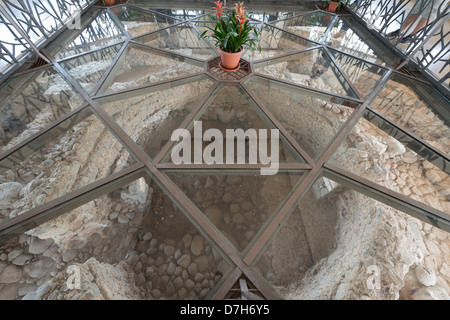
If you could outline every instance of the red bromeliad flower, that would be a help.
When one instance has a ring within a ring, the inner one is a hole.
[[[217,6],[213,7],[216,11],[215,14],[219,20],[222,16],[224,11],[223,3],[220,1],[216,1],[215,4]]]
[[[245,22],[246,21],[250,19],[247,17],[242,17],[244,18],[239,18],[239,24],[240,22],[239,29],[239,34],[241,34],[241,31],[243,26]]]
[[[236,9],[236,23],[239,22],[239,35],[245,22],[246,21],[250,19],[246,16],[246,14],[245,7],[244,7],[242,2],[240,3],[235,3]]]

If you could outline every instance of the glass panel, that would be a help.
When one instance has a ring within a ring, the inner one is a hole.
[[[437,155],[431,150],[392,127],[381,118],[370,111],[366,111],[364,115],[366,119],[362,118],[348,137],[332,157],[330,163],[340,167],[371,181],[379,184],[394,191],[426,204],[438,210],[450,213],[450,204],[448,197],[448,190],[450,190],[450,181],[448,173],[450,163]]]
[[[285,29],[298,35],[315,41],[322,41],[326,31],[332,21],[333,21],[334,15],[333,15],[320,11],[310,13],[284,20],[272,23],[277,27]]]
[[[26,295],[25,299],[66,300],[107,300],[178,299],[207,299],[214,293],[229,273],[232,265],[210,239],[205,237],[166,194],[152,178],[145,174],[142,177],[97,198],[79,207],[61,215],[17,237],[0,247],[0,256],[9,251],[6,261],[0,261],[0,297],[7,299],[17,299]],[[67,277],[74,274],[73,268],[80,268],[80,288],[72,290],[67,289]],[[4,267],[10,276],[6,278],[7,274],[2,274]]]
[[[145,0],[133,0],[133,5],[162,14],[169,16],[175,19],[186,20],[194,18],[198,16],[206,13],[210,13],[212,8],[213,4],[211,3],[200,1],[195,2],[191,1],[178,1],[170,2],[163,0],[155,0],[151,1]]]
[[[306,40],[273,27],[269,25],[265,25],[261,28],[261,32],[259,44],[261,48],[261,53],[257,48],[254,52],[249,49],[245,49],[242,55],[242,58],[252,61],[261,60],[265,58],[275,57],[280,55],[314,46],[315,44]]]
[[[102,86],[99,92],[110,92],[161,81],[190,74],[201,72],[204,70],[204,63],[178,56],[165,53],[142,46],[131,44],[126,49],[114,68]]]
[[[102,76],[103,74],[108,68],[121,48],[121,45],[116,45],[80,56],[61,62],[62,65],[79,84],[86,92],[91,93]]]
[[[368,63],[364,61],[331,49],[330,50],[336,60],[349,77],[358,90],[367,97],[372,91],[376,86],[381,78],[387,71],[387,69],[382,68],[376,65]]]
[[[155,47],[172,51],[178,53],[206,60],[216,55],[214,51],[206,41],[200,37],[200,35],[194,28],[187,24],[182,24],[163,30],[163,31],[154,33],[137,38],[136,41]]]
[[[114,9],[114,11],[122,24],[132,37],[134,37],[151,32],[167,27],[172,24],[176,23],[178,21],[169,17],[152,12],[143,10],[133,7],[126,6],[122,6]]]
[[[394,300],[425,299],[431,295],[445,297],[449,291],[447,270],[448,260],[448,242],[450,234],[432,226],[388,205],[375,200],[333,180],[321,176],[308,191],[271,239],[252,267],[273,286],[274,291],[285,299],[304,300]]]
[[[7,73],[8,70],[15,65],[15,63],[23,58],[27,53],[31,51],[25,40],[22,38],[18,32],[0,11],[0,30],[1,38],[0,43],[1,47],[0,52],[0,72],[2,75]]]
[[[186,158],[188,164],[206,163],[205,156],[211,156],[215,164],[225,164],[231,159],[232,164],[263,164],[261,156],[261,143],[267,147],[266,153],[271,159],[270,165],[276,166],[280,163],[304,163],[303,159],[290,145],[280,133],[279,137],[277,154],[272,152],[272,142],[273,135],[270,129],[275,129],[271,122],[265,117],[259,107],[241,87],[234,84],[221,84],[214,92],[205,104],[202,110],[187,127],[190,132],[190,136],[179,140],[188,139],[191,152],[190,160],[181,155],[185,150],[179,150],[177,155]],[[172,151],[178,143],[166,154],[162,161],[172,162]],[[210,129],[217,131],[210,139],[204,137],[203,134]],[[261,130],[265,130],[266,140],[261,135]],[[231,149],[227,144],[232,140]],[[201,160],[196,159],[199,155],[200,151]],[[201,148],[197,148],[197,143]]]
[[[450,107],[450,103],[435,90],[430,86],[403,76],[394,73],[393,75],[371,104],[371,108],[375,109],[397,124],[403,127],[446,154],[450,154],[450,130],[448,124],[443,119],[448,119]]]
[[[179,3],[172,3],[171,8],[169,9],[163,9],[159,6],[151,5],[155,8],[149,8],[152,10],[159,13],[164,14],[171,17],[176,19],[185,20],[192,19],[201,15],[211,12],[211,7],[207,6],[205,10],[200,10],[200,6],[208,5],[206,3],[202,5],[197,3],[196,8],[186,7],[188,8],[181,8]],[[178,8],[173,7],[177,6]]]
[[[170,138],[174,130],[178,128],[192,110],[200,101],[212,86],[215,83],[206,76],[202,75],[187,79],[153,87],[103,98],[96,100],[113,118],[131,138],[143,147],[144,151],[152,157],[155,157]]]
[[[375,52],[370,45],[374,46],[373,39],[368,36],[362,37],[356,32],[351,27],[347,20],[340,18],[334,24],[326,40],[326,44],[334,48],[339,49],[348,53],[359,57],[369,61],[375,63],[385,66],[386,64],[378,53]],[[383,58],[387,60],[389,56],[387,47],[383,52]],[[357,30],[361,32],[362,28]]]
[[[118,42],[126,39],[120,28],[112,18],[107,11],[102,11],[98,14],[98,10],[90,10],[82,18],[82,32],[78,29],[68,29],[49,45],[46,50],[57,59],[65,58],[91,50]]]
[[[53,67],[48,67],[36,71],[12,78],[0,87],[0,126],[1,152],[5,151],[46,127],[54,121],[62,117],[66,114],[80,107],[85,101]]]
[[[241,251],[245,249],[262,227],[282,204],[301,177],[303,173],[287,172],[279,172],[274,175],[261,175],[259,171],[243,173],[228,171],[218,171],[213,174],[197,173],[188,173],[183,170],[172,173],[168,171],[167,175],[223,234],[235,248]]]
[[[0,204],[0,221],[16,217],[30,210],[78,189],[121,170],[135,162],[129,154],[93,113],[89,108],[85,108],[64,121],[48,132],[36,138],[7,157],[0,161],[0,189],[2,193]]]
[[[282,6],[274,4],[267,5],[263,4],[259,4],[247,3],[246,7],[249,17],[256,20],[264,22],[270,22],[291,17],[295,15],[298,15],[306,12],[315,10],[315,7],[312,5],[298,5],[292,6],[286,5]]]
[[[254,67],[256,72],[290,82],[307,86],[334,93],[356,97],[354,92],[339,71],[333,62],[328,56],[323,49],[316,49],[296,54],[291,56],[268,60],[260,63],[255,63]]]
[[[357,107],[359,105],[342,100],[339,100],[323,94],[313,92],[308,90],[290,86],[279,82],[255,76],[249,79],[245,83],[254,94],[273,115],[297,142],[311,157],[316,158],[322,153],[350,116],[353,111],[353,107]]]

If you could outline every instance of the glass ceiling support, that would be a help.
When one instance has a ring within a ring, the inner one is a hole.
[[[62,126],[74,119],[74,124],[85,120],[90,115],[97,119],[128,153],[134,162],[122,170],[88,183],[25,213],[0,224],[0,241],[11,235],[23,232],[87,202],[141,177],[143,172],[151,176],[163,190],[179,207],[184,209],[189,219],[209,236],[233,263],[235,267],[213,295],[213,299],[223,299],[238,279],[244,274],[267,299],[278,298],[268,283],[262,280],[254,270],[253,265],[275,232],[287,218],[318,177],[322,175],[407,213],[446,231],[450,231],[450,221],[448,215],[429,205],[406,196],[337,166],[330,160],[361,120],[368,121],[448,174],[448,154],[406,129],[388,116],[372,109],[371,105],[391,78],[399,73],[392,66],[388,67],[362,59],[353,54],[335,48],[325,42],[332,32],[331,26],[340,18],[334,14],[332,23],[326,30],[323,38],[319,43],[267,23],[260,24],[265,28],[285,34],[295,40],[310,42],[313,46],[249,62],[250,74],[239,80],[221,81],[208,73],[207,62],[214,58],[204,59],[139,42],[137,38],[171,30],[184,24],[199,33],[195,24],[184,20],[132,38],[127,32],[126,39],[62,59],[51,57],[49,61],[63,78],[79,93],[86,103],[69,112],[56,121],[15,146],[2,155],[1,161],[19,162],[26,158],[31,146],[35,152],[48,141],[44,139],[61,126],[69,130],[73,124]],[[261,165],[176,165],[167,162],[165,158],[176,142],[166,140],[155,155],[145,151],[139,141],[131,137],[129,129],[112,116],[106,105],[108,101],[120,101],[126,97],[153,93],[191,83],[199,78],[207,79],[210,83],[204,91],[199,93],[188,114],[184,115],[178,127],[190,129],[193,121],[202,117],[212,101],[217,98],[217,91],[225,86],[240,88],[238,98],[241,105],[249,104],[266,125],[279,129],[288,145],[301,156],[304,161],[279,164],[280,172],[296,172],[300,177],[290,188],[288,194],[245,247],[239,250],[203,212],[201,207],[186,195],[180,186],[171,178],[171,174],[215,174],[219,173],[245,175],[257,172]],[[351,114],[342,123],[323,149],[312,155],[309,149],[285,128],[283,122],[248,83],[256,79],[268,82],[276,89],[280,87],[289,88],[299,101],[308,96],[353,108]],[[179,59],[184,63],[200,67],[200,71],[163,80],[109,92],[110,82],[116,78],[115,69],[124,63],[130,46],[142,48],[168,59]],[[347,86],[345,93],[335,93],[326,88],[313,87],[264,74],[259,69],[279,62],[295,61],[295,57],[321,52],[335,67],[332,71],[341,87]],[[88,92],[66,66],[67,62],[114,47],[118,48],[107,62],[102,74],[92,81],[93,90]],[[364,65],[363,71],[379,76],[373,83],[373,90],[368,93],[357,88],[358,77],[352,78],[336,53],[355,59]],[[116,14],[107,9],[122,32],[126,31]],[[156,11],[147,10],[147,12],[174,18]],[[371,113],[376,114],[378,120],[366,116]],[[371,67],[383,70],[372,71]]]
[[[450,43],[444,39],[448,36],[448,20],[450,13],[450,6],[444,1],[425,0],[420,2],[409,0],[404,0],[395,2],[382,0],[382,1],[354,1],[348,8],[356,18],[367,24],[369,28],[374,30],[375,34],[398,53],[407,60],[400,65],[405,66],[408,61],[412,61],[422,71],[445,93],[449,96],[449,60],[444,58],[448,53]],[[405,34],[398,36],[389,36],[395,30],[402,30]],[[424,25],[421,29],[415,30],[417,24]]]
[[[40,52],[31,39],[28,38],[28,36],[15,21],[3,7],[0,2],[0,13],[4,15],[17,32],[19,33],[23,40],[25,40],[29,46],[34,52],[36,54],[41,58],[48,63],[49,63],[49,61],[46,56],[45,56]]]

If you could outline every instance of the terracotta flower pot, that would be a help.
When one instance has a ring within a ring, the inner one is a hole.
[[[335,12],[339,4],[339,2],[331,1],[328,6],[327,11],[330,12]]]
[[[219,46],[219,51],[220,53],[222,66],[226,69],[234,70],[237,66],[238,68],[240,58],[243,51],[243,48],[241,51],[234,53],[230,53],[223,51]]]
[[[104,0],[105,4],[108,5],[112,5],[117,1],[115,0]]]

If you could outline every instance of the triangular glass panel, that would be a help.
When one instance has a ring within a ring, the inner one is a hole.
[[[104,73],[108,68],[120,50],[123,45],[116,45],[85,54],[68,60],[64,60],[61,64],[78,83],[87,93],[91,93]]]
[[[336,180],[325,175],[319,177],[276,231],[251,267],[263,279],[269,282],[281,299],[292,300],[373,300],[385,299],[392,300],[426,299],[428,288],[418,281],[415,275],[425,268],[427,274],[440,274],[445,268],[438,267],[447,259],[441,250],[447,247],[448,233],[418,219],[399,209],[371,198],[366,192],[367,188],[362,186],[347,185],[346,181]]]
[[[183,138],[181,142],[177,143],[167,152],[162,161],[173,163],[173,153],[183,158],[182,162],[186,164],[202,164],[206,166],[210,164],[230,164],[270,166],[260,160],[268,156],[272,159],[270,165],[276,167],[280,163],[305,163],[303,159],[279,131],[278,147],[273,143],[275,139],[270,129],[277,130],[252,99],[243,89],[240,85],[230,84],[221,84],[214,92],[191,123],[187,127],[191,135]],[[175,150],[181,143],[185,144],[183,139],[187,139],[191,156],[184,155],[185,150]],[[214,133],[210,140],[204,137],[203,133],[209,130]],[[266,150],[262,151],[261,145],[265,146]],[[278,149],[272,151],[272,146]]]
[[[249,2],[246,6],[246,9],[250,18],[263,22],[269,23],[278,20],[285,19],[311,11],[315,10],[315,6],[311,5],[302,4],[291,7],[273,4],[268,5],[260,4],[254,5]]]
[[[377,65],[369,63],[352,56],[330,49],[330,51],[338,63],[346,73],[350,79],[360,92],[367,97],[373,90],[376,86],[383,75],[387,73],[388,70],[381,67]]]
[[[350,19],[338,18],[331,29],[325,41],[327,45],[369,61],[384,66],[389,65],[393,65],[398,61],[398,57],[388,48],[367,31],[364,30],[364,27],[359,26],[356,21]]]
[[[289,56],[280,58],[276,58],[253,64],[255,72],[281,79],[295,84],[299,84],[342,95],[346,95],[352,97],[357,97],[349,84],[340,72],[334,63],[323,49],[318,49],[310,50]]]
[[[85,102],[81,95],[52,67],[46,67],[10,79],[0,87],[0,118],[2,119],[0,127],[2,133],[0,137],[0,153],[6,151],[49,125],[54,121],[61,118],[68,113],[82,106]]]
[[[286,19],[279,21],[273,21],[271,24],[296,34],[305,38],[310,39],[314,41],[322,41],[327,29],[333,20],[334,17],[335,16],[322,11],[316,11]]]
[[[418,141],[393,126],[371,111],[367,110],[356,126],[332,157],[329,163],[341,168],[410,198],[423,203],[443,212],[450,213],[450,203],[448,199],[448,190],[450,190],[450,180],[449,175],[450,165],[449,161]]]
[[[448,120],[450,117],[450,102],[435,89],[430,85],[415,80],[397,73],[394,73],[372,103],[370,107],[379,112],[394,122],[425,141],[445,154],[450,154],[450,129],[448,125]]]
[[[122,145],[95,115],[92,110],[88,107],[74,114],[48,131],[22,146],[0,161],[1,188],[8,191],[9,197],[2,199],[0,207],[0,220],[11,219],[51,201],[64,196],[89,184],[118,172],[135,163],[135,160]]]
[[[215,52],[205,39],[200,38],[200,34],[190,25],[185,23],[179,25],[173,26],[164,30],[139,37],[134,40],[154,47],[171,51],[185,55],[194,57],[205,60],[210,58],[216,56]]]
[[[182,20],[187,20],[195,18],[206,14],[212,12],[211,7],[206,3],[205,8],[201,8],[199,4],[196,4],[194,8],[188,5],[187,7],[175,2],[170,5],[170,9],[155,7],[154,5],[151,7],[149,9],[155,12],[169,16],[175,19]]]
[[[126,39],[126,35],[122,31],[115,21],[107,11],[101,11],[99,14],[97,10],[91,10],[86,13],[88,14],[82,16],[81,28],[83,29],[80,34],[79,29],[68,29],[48,46],[45,49],[57,59],[61,59],[66,58],[118,42]],[[92,20],[91,20],[96,14],[97,16]]]
[[[296,141],[312,158],[316,158],[323,153],[350,116],[358,104],[341,99],[337,99],[328,95],[288,85],[277,81],[264,78],[258,76],[254,76],[245,81],[246,85],[252,92],[280,123]]]
[[[281,29],[276,28],[270,25],[265,24],[260,30],[260,34],[258,46],[262,47],[260,52],[258,48],[252,51],[246,47],[241,57],[250,61],[255,61],[273,57],[308,48],[316,45],[316,44],[305,39],[284,31]]]
[[[16,241],[20,240],[22,257],[15,262],[20,265],[19,261],[32,262],[24,267],[25,271],[19,281],[9,277],[8,284],[25,287],[29,290],[15,290],[20,297],[32,291],[25,298],[45,297],[45,300],[155,300],[162,299],[179,300],[210,299],[221,286],[234,267],[233,263],[228,259],[212,239],[199,230],[197,226],[160,186],[158,182],[143,171],[121,178],[121,182],[112,182],[95,190],[96,196],[91,196],[92,200],[80,206],[70,205],[71,210],[63,208],[55,215],[44,218],[45,213],[33,218],[36,227],[24,233],[19,233]],[[73,290],[67,290],[66,281],[68,269],[57,267],[62,262],[78,267],[82,278],[80,288]],[[8,288],[3,285],[0,289],[0,294],[5,298]],[[25,278],[28,283],[22,283]],[[60,281],[54,279],[65,279]]]
[[[152,32],[169,26],[180,21],[167,16],[149,11],[139,9],[139,8],[127,6],[123,6],[115,8],[114,7],[114,11],[118,18],[132,37],[140,36],[140,35]]]
[[[212,86],[214,83],[210,78],[205,75],[201,75],[182,80],[176,80],[172,82],[158,85],[148,88],[143,88],[94,100],[105,109],[130,137],[141,146],[148,155],[153,158],[157,155],[162,147],[170,140],[172,132],[177,129]]]
[[[256,287],[246,276],[242,274],[229,291],[224,298],[224,300],[264,300],[264,296]]]
[[[209,173],[188,170],[188,171],[166,172],[168,176],[220,231],[231,244],[242,253],[264,225],[281,206],[290,194],[302,176],[301,172],[293,172],[280,171],[274,175],[261,175],[259,171],[232,171],[228,170],[214,171]]]
[[[99,92],[108,92],[120,90],[157,82],[200,72],[204,71],[204,63],[170,53],[166,53],[140,45],[133,44],[129,44],[118,61],[106,80],[102,85]]]

